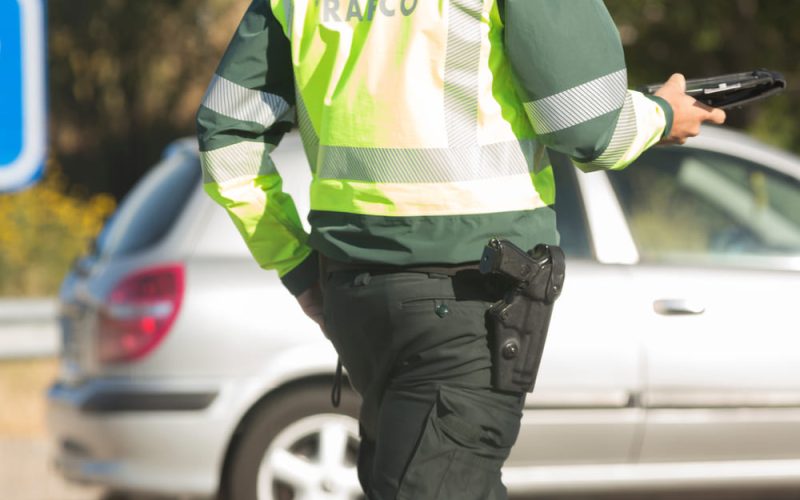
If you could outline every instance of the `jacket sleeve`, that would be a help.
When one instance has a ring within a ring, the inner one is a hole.
[[[295,98],[290,45],[267,0],[253,0],[238,28],[211,82],[197,115],[198,133],[205,191],[228,212],[259,265],[266,269],[275,269],[288,289],[296,296],[317,281],[317,256],[307,244],[308,235],[304,231],[292,198],[282,191],[282,180],[270,156],[284,134],[291,129],[295,111]]]
[[[505,0],[503,12],[506,50],[527,115],[540,141],[550,148],[568,155],[579,168],[586,171],[601,169],[622,169],[632,162],[644,151],[668,134],[672,119],[672,109],[663,99],[643,95],[627,89],[627,73],[619,34],[602,0]]]

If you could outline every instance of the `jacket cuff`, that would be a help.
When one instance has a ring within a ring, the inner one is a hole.
[[[319,257],[317,251],[312,251],[307,258],[281,278],[283,285],[296,297],[313,286],[319,279]]]
[[[665,115],[666,121],[666,125],[661,137],[665,138],[669,136],[673,123],[673,111],[671,105],[664,99],[658,96],[646,94],[646,98],[647,97],[658,104],[662,109]]]

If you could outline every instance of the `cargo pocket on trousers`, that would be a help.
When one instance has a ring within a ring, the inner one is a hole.
[[[513,443],[498,447],[488,443],[480,426],[466,421],[454,413],[453,403],[458,404],[459,396],[454,390],[442,386],[428,417],[423,431],[400,483],[397,500],[422,500],[435,499],[484,500],[492,498],[505,498],[505,491],[500,478],[500,469]]]

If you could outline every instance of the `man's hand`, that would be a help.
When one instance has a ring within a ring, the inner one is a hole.
[[[699,135],[701,123],[708,121],[717,124],[723,124],[727,116],[723,110],[716,108],[712,108],[685,94],[686,86],[685,76],[677,73],[672,75],[669,80],[654,94],[664,99],[671,105],[673,112],[673,124],[669,135],[660,142],[668,144],[683,144],[687,138]]]
[[[323,303],[323,295],[319,283],[315,283],[312,287],[297,296],[297,300],[305,314],[317,323],[324,332]]]

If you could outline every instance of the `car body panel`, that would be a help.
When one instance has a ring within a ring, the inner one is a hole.
[[[644,331],[645,360],[647,385],[642,402],[648,413],[640,459],[644,461],[673,460],[769,459],[796,456],[800,448],[800,421],[797,410],[781,411],[782,407],[800,406],[800,362],[800,332],[793,318],[796,291],[800,289],[800,274],[788,272],[695,268],[639,266],[634,272],[634,282],[642,300],[632,306],[650,310],[649,326]],[[703,312],[697,313],[662,315],[653,310],[653,302],[666,298],[686,300]],[[767,282],[771,288],[769,293],[759,293]],[[681,435],[675,431],[679,427],[686,433]],[[674,419],[680,413],[686,417]]]
[[[52,433],[58,437],[56,464],[66,477],[74,480],[98,483],[113,488],[169,494],[188,494],[207,495],[216,489],[218,471],[221,466],[220,443],[227,442],[227,430],[236,425],[234,416],[223,407],[231,396],[223,391],[211,407],[201,412],[145,412],[100,414],[82,411],[79,406],[98,390],[116,389],[126,391],[150,387],[159,391],[191,391],[221,386],[218,379],[208,383],[194,382],[181,384],[173,381],[132,384],[128,381],[101,380],[86,383],[81,386],[52,387],[48,395],[48,425]],[[221,384],[234,390],[238,383]]]
[[[618,318],[625,314],[632,290],[628,283],[627,269],[617,266],[598,266],[595,262],[570,262],[562,294],[554,311],[535,391],[527,397],[522,436],[513,449],[508,462],[509,466],[551,463],[626,463],[632,460],[643,415],[640,411],[628,411],[632,400],[643,388],[641,349],[638,332],[615,326]],[[607,296],[617,297],[618,301],[612,304],[598,299]],[[596,322],[587,325],[586,317],[596,318]],[[581,315],[573,314],[580,309]]]

